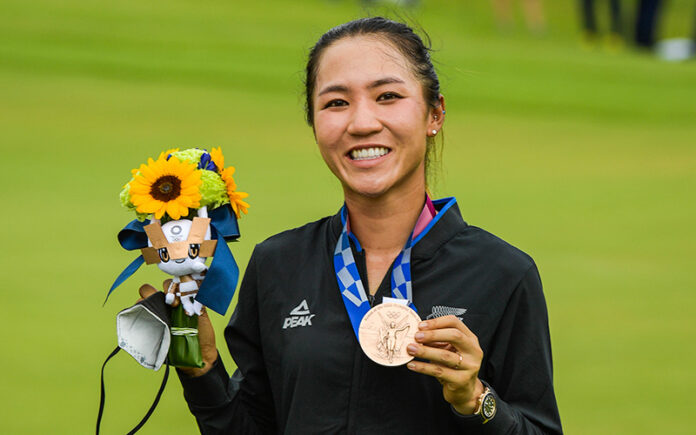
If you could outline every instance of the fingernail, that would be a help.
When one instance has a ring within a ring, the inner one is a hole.
[[[419,328],[426,328],[428,327],[428,323],[426,322],[422,322],[419,324]]]
[[[414,369],[415,367],[415,363],[411,362],[412,363],[408,363],[407,366],[410,369]]]
[[[417,345],[413,344],[409,344],[407,347],[408,354],[415,355],[418,349]]]
[[[413,336],[417,339],[423,339],[424,337],[424,333],[420,332],[418,332]]]

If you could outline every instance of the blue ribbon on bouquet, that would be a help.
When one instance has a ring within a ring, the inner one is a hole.
[[[234,295],[239,277],[239,268],[226,242],[237,240],[240,235],[237,220],[231,206],[228,204],[209,211],[209,216],[211,220],[211,238],[218,241],[211,264],[206,273],[195,300],[224,316]],[[144,228],[150,221],[141,222],[136,219],[127,224],[118,234],[118,240],[123,248],[130,251],[147,247],[149,242]],[[104,302],[105,304],[111,293],[121,284],[137,271],[144,262],[144,256],[140,255],[119,274],[109,291]]]

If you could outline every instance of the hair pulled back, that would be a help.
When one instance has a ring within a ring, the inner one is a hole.
[[[306,68],[305,88],[306,100],[305,107],[307,123],[313,127],[314,123],[314,114],[313,95],[315,90],[318,65],[323,52],[334,43],[344,38],[362,36],[374,36],[385,39],[401,52],[404,57],[409,63],[414,74],[421,83],[423,88],[423,95],[426,102],[434,108],[439,104],[440,87],[439,80],[430,58],[430,46],[425,44],[421,38],[408,25],[381,17],[369,17],[348,22],[335,27],[324,33],[310,51]]]

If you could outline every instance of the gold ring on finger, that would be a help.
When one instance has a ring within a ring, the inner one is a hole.
[[[456,370],[460,369],[460,364],[461,364],[463,360],[463,356],[461,354],[457,353],[456,353],[459,358],[459,359],[456,364],[455,367]]]

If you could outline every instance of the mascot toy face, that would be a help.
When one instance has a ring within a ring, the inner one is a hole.
[[[182,276],[205,271],[205,258],[213,255],[217,241],[211,239],[209,218],[196,217],[193,221],[185,219],[167,222],[163,225],[155,220],[144,228],[148,237],[148,248],[142,248],[143,256],[147,264],[157,264],[160,269],[173,276]]]
[[[209,225],[206,219],[199,219],[204,222],[197,221],[197,225],[193,234],[191,230],[193,226],[193,222],[187,219],[168,222],[161,226],[161,230],[165,237],[168,243],[166,246],[160,246],[157,251],[160,261],[157,266],[166,273],[175,276],[199,274],[206,270],[205,261],[210,254],[202,255],[201,248],[205,241],[210,241],[211,237]],[[201,239],[201,227],[205,225],[206,230]],[[149,240],[148,246],[153,246],[151,241]]]

